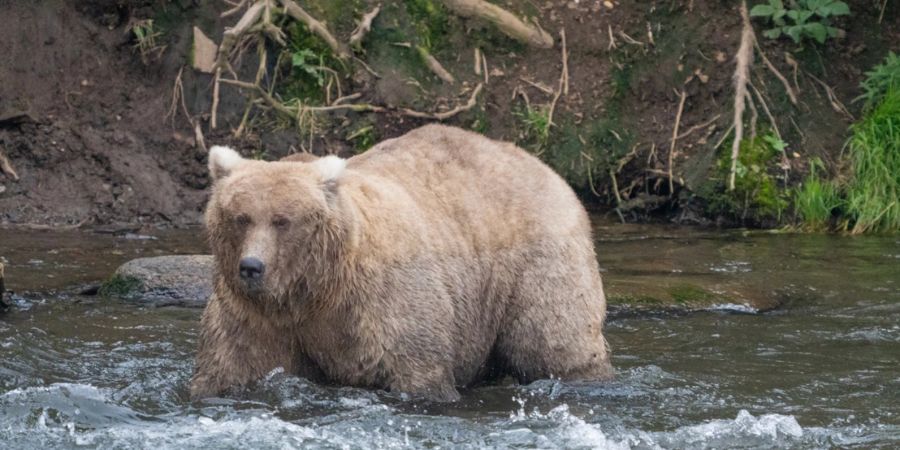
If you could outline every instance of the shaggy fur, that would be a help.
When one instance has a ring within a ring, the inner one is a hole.
[[[216,179],[205,217],[216,262],[215,292],[204,313],[195,372],[190,389],[194,397],[213,395],[262,377],[276,367],[319,381],[385,389],[448,402],[459,398],[456,387],[473,385],[490,377],[509,374],[524,382],[546,377],[595,380],[610,379],[612,372],[602,329],[606,307],[587,214],[570,188],[550,169],[520,148],[455,128],[429,125],[383,143],[343,164],[325,160],[268,162],[238,159],[226,151],[210,155],[211,172]],[[266,264],[261,286],[253,290],[239,278],[239,259],[253,256]]]

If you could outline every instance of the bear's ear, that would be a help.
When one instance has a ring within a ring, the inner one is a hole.
[[[216,181],[226,176],[238,165],[245,160],[236,151],[228,147],[222,146],[214,146],[210,148],[208,156],[209,162],[209,169],[212,180]]]
[[[317,170],[320,174],[323,182],[335,181],[343,172],[346,166],[346,160],[333,155],[329,155],[318,159],[311,163]]]

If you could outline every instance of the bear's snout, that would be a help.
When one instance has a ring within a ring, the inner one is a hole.
[[[239,272],[242,280],[247,281],[258,281],[263,275],[265,268],[264,263],[259,259],[255,257],[245,257],[240,260],[239,265]]]

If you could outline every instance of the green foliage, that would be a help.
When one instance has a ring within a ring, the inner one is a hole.
[[[345,139],[348,141],[352,142],[357,153],[361,153],[367,150],[376,144],[378,140],[374,125],[365,125],[348,134]]]
[[[683,283],[672,286],[669,290],[669,293],[675,302],[681,304],[710,303],[717,299],[716,295],[698,286],[692,284]]]
[[[163,35],[162,31],[155,24],[154,19],[139,20],[133,23],[130,30],[135,40],[134,48],[140,53],[142,60],[146,63],[148,58],[155,53],[158,58],[166,47],[158,43],[158,39]]]
[[[804,40],[810,38],[822,44],[829,38],[836,37],[840,30],[835,27],[831,26],[831,18],[850,14],[849,6],[844,2],[836,0],[789,0],[787,7],[782,0],[769,0],[767,4],[759,4],[753,7],[750,12],[750,16],[767,18],[775,26],[762,34],[771,39],[776,39],[784,35],[791,37],[795,43],[800,43]]]
[[[319,87],[324,87],[325,79],[323,65],[323,56],[314,54],[310,49],[300,49],[291,54],[292,67],[296,70],[303,72],[314,80]]]
[[[889,90],[900,88],[900,57],[893,52],[889,52],[883,63],[876,66],[870,71],[866,73],[866,77],[860,86],[864,93],[854,101],[864,100],[864,109],[870,110],[880,102]]]
[[[321,104],[324,100],[324,88],[327,83],[328,77],[340,73],[345,70],[345,66],[333,54],[330,48],[317,36],[310,32],[303,23],[293,22],[285,28],[288,45],[283,51],[279,59],[289,64],[288,69],[278,68],[287,71],[283,80],[278,83],[279,93],[284,97],[286,102],[295,101],[306,103]]]
[[[708,212],[714,215],[724,215],[743,221],[749,219],[760,222],[766,220],[780,220],[782,214],[788,205],[788,193],[779,184],[776,176],[772,174],[776,169],[776,164],[786,144],[771,133],[742,141],[735,173],[735,188],[732,192],[725,189],[725,182],[728,178],[731,165],[731,152],[723,152],[719,158],[717,176],[714,185],[707,185],[700,193],[709,201]]]
[[[414,26],[420,42],[418,44],[427,50],[432,51],[439,47],[448,30],[448,15],[446,10],[440,3],[433,0],[404,0],[406,10]]]
[[[544,148],[549,138],[550,130],[549,124],[550,120],[549,113],[549,105],[543,105],[535,106],[527,105],[514,111],[514,115],[518,118],[521,124],[520,130],[523,134],[525,141],[532,150],[538,151]]]
[[[853,166],[853,176],[847,188],[847,213],[855,222],[853,233],[860,233],[870,231],[900,231],[900,87],[895,86],[888,89],[879,105],[870,111],[862,120],[851,127],[850,155]]]
[[[795,191],[794,196],[794,208],[802,223],[803,227],[811,231],[824,231],[828,230],[835,213],[845,204],[839,188],[834,182],[822,178],[818,172],[824,169],[824,164],[818,159],[812,159],[810,166],[810,173]]]

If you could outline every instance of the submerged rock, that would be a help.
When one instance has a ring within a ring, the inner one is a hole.
[[[609,311],[614,315],[637,313],[675,313],[716,310],[740,313],[754,313],[770,311],[781,306],[784,300],[777,292],[768,292],[764,289],[734,280],[711,280],[693,276],[656,276],[645,274],[617,275],[604,277]]]
[[[118,268],[111,278],[99,288],[99,295],[118,297],[144,304],[159,306],[173,306],[204,307],[212,291],[213,258],[209,255],[174,255],[156,257],[140,258],[129,261]]]

